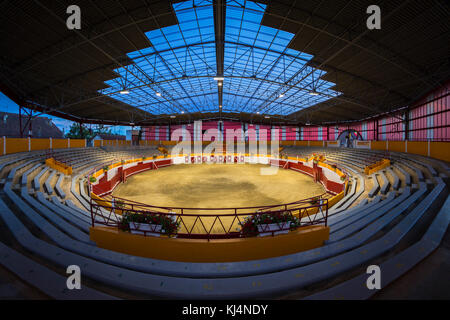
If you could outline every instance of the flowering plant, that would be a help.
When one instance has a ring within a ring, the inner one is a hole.
[[[290,231],[300,226],[300,220],[292,215],[289,211],[278,211],[280,212],[263,213],[261,214],[257,212],[256,214],[250,217],[247,217],[244,221],[239,223],[241,226],[241,234],[245,237],[257,236],[258,232],[258,225],[273,224],[275,223],[280,224],[288,224]]]
[[[118,225],[119,229],[123,231],[130,231],[130,222],[135,223],[152,224],[157,225],[161,225],[161,233],[169,235],[173,235],[178,231],[180,226],[180,222],[175,221],[168,216],[163,214],[149,213],[126,213],[122,215],[122,219]]]

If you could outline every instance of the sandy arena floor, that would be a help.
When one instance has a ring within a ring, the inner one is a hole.
[[[279,169],[275,175],[261,175],[259,170],[270,166],[255,164],[235,164],[231,165],[221,164],[203,164],[199,165],[176,165],[140,173],[129,178],[126,183],[118,185],[112,195],[155,206],[195,208],[209,208],[255,206],[273,205],[292,202],[324,193],[325,191],[321,184],[314,183],[310,177],[292,170]],[[209,211],[187,210],[183,213],[229,214],[234,211]],[[206,226],[210,226],[213,222],[213,218],[202,218]],[[185,222],[190,225],[193,219],[185,218]],[[200,226],[196,225],[197,232],[202,233]],[[229,225],[232,220],[226,216],[224,222],[228,219]],[[233,230],[238,227],[237,223],[233,223]]]
[[[140,173],[129,178],[126,183],[118,185],[112,195],[156,206],[197,207],[213,208],[222,207],[259,206],[287,203],[321,194],[325,192],[321,184],[314,183],[310,177],[291,170],[279,169],[275,175],[260,175],[260,169],[269,166],[254,164],[231,165],[221,164],[201,165],[176,165]]]

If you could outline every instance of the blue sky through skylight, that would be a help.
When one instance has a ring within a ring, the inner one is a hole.
[[[213,78],[217,72],[213,10],[212,1],[193,1],[172,4],[179,24],[147,32],[146,35],[153,46],[127,54],[135,62],[125,68],[119,68],[114,70],[121,76],[106,82],[110,87],[99,92],[157,115],[193,112],[215,112],[219,111],[217,82]],[[287,48],[295,34],[260,25],[266,6],[255,2],[240,0],[235,1],[228,0],[226,10],[223,97],[223,111],[286,115],[329,99],[341,93],[330,89],[334,84],[320,79],[326,72],[311,67],[307,63],[314,56]],[[309,95],[314,88],[320,95]],[[130,94],[119,94],[124,89],[128,90]]]

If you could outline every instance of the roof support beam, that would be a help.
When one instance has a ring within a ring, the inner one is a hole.
[[[216,58],[217,76],[223,77],[224,67],[224,54],[225,32],[225,26],[226,8],[224,0],[214,0],[213,3],[214,16],[215,38],[216,54]],[[219,113],[221,113],[221,108],[223,100],[223,85],[218,87],[218,93]]]

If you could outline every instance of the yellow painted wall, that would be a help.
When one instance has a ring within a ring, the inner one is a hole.
[[[390,166],[390,160],[388,159],[383,159],[371,165],[367,166],[366,166],[364,171],[366,175],[370,175],[389,166]]]
[[[328,207],[329,209],[337,203],[344,197],[345,193],[345,191],[342,191],[342,192],[334,196],[328,200]]]
[[[286,255],[319,247],[329,238],[329,227],[321,226],[310,226],[300,228],[287,234],[274,236],[216,240],[184,239],[135,235],[112,228],[104,227],[90,227],[90,237],[99,247],[132,255],[164,260],[192,262],[226,262],[254,260]]]
[[[431,142],[430,145],[430,155],[431,157],[450,162],[450,142]],[[408,144],[408,152],[409,150],[409,142]]]
[[[425,156],[427,156],[428,152],[428,142],[422,141],[408,141],[407,148],[407,152],[410,153],[417,154]]]
[[[52,139],[52,148],[55,149],[67,148],[68,146],[68,139]]]
[[[177,144],[179,142],[177,141],[162,141],[160,142],[164,145],[171,145],[173,146]]]
[[[49,149],[50,147],[50,140],[48,139],[44,139],[32,138],[34,139],[30,139],[31,145],[31,149],[32,151],[36,150]]]
[[[66,175],[71,175],[72,173],[72,167],[65,165],[64,164],[54,160],[53,158],[47,158],[45,162],[47,166],[48,166]]]
[[[6,138],[6,154],[29,151],[28,150],[28,139],[26,138]]]
[[[311,146],[323,146],[323,141],[310,141],[309,144]]]
[[[371,144],[371,149],[380,150],[386,150],[386,141],[372,141]]]
[[[405,152],[405,141],[389,141],[388,145],[388,149],[389,151],[398,152]]]
[[[85,147],[86,143],[85,144],[85,139],[70,139],[70,148],[80,148]]]

